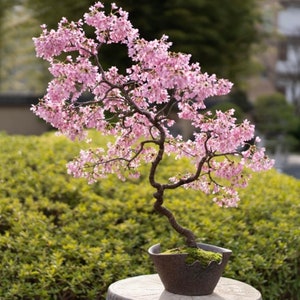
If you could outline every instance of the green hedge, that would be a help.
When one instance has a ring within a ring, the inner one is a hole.
[[[0,134],[0,180],[1,184],[0,193],[0,299],[104,299],[109,284],[122,278],[154,272],[146,251],[149,246],[158,242],[168,246],[181,240],[170,228],[166,220],[154,213],[152,207],[152,189],[148,187],[146,175],[138,181],[120,182],[113,177],[89,186],[85,180],[71,178],[66,173],[65,165],[79,150],[82,145],[51,134],[35,137],[8,136]],[[183,224],[194,229],[201,241],[229,248],[234,252],[224,275],[249,283],[261,291],[265,300],[299,299],[300,289],[300,200],[300,181],[273,171],[254,176],[249,187],[241,192],[242,200],[238,208],[228,209],[220,208],[205,197],[192,191],[180,190],[170,192],[168,204],[180,218]],[[163,169],[164,173],[175,166],[167,163]]]

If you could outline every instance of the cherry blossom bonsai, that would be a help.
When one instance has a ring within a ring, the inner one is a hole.
[[[87,178],[89,184],[98,181],[110,174],[114,174],[124,181],[128,178],[136,178],[140,176],[139,167],[144,164],[150,164],[149,183],[154,189],[154,207],[156,211],[167,217],[172,227],[186,239],[186,244],[191,247],[197,247],[196,237],[192,231],[181,226],[172,213],[165,205],[165,191],[180,188],[192,189],[214,195],[213,199],[219,206],[230,207],[237,206],[239,199],[237,188],[246,187],[252,171],[262,171],[272,168],[273,162],[265,154],[265,149],[256,147],[257,137],[254,144],[248,142],[254,139],[255,128],[247,119],[238,125],[234,116],[234,110],[210,112],[205,108],[209,98],[228,94],[233,86],[230,81],[202,72],[199,63],[190,63],[190,55],[170,51],[171,44],[166,36],[154,40],[148,41],[140,37],[138,30],[134,28],[128,18],[128,13],[112,3],[110,13],[105,13],[103,4],[97,1],[79,22],[69,22],[65,17],[59,22],[57,30],[49,30],[43,24],[41,36],[33,39],[36,48],[37,56],[49,62],[53,78],[49,83],[46,94],[32,110],[36,115],[45,120],[72,140],[89,138],[86,131],[93,129],[104,135],[116,137],[104,148],[82,150],[77,158],[68,164],[68,172],[74,176]],[[105,70],[101,59],[101,48],[113,44],[122,44],[126,49],[132,64],[122,74],[115,65]],[[187,172],[181,170],[169,176],[169,180],[162,182],[158,180],[158,168],[166,157],[176,160],[188,159],[192,168]],[[172,130],[175,123],[174,114],[177,118],[189,121],[194,129],[192,137],[186,141],[181,135],[175,135]],[[95,38],[86,37],[84,26],[89,26],[94,30]],[[81,97],[84,93],[93,96],[86,100]]]

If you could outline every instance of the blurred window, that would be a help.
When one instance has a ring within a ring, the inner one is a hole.
[[[287,45],[286,41],[283,41],[279,43],[278,48],[278,59],[281,61],[286,61],[287,59]]]

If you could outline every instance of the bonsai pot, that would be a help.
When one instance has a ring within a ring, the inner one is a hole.
[[[204,267],[197,261],[191,264],[185,262],[187,254],[160,254],[160,244],[154,245],[147,250],[153,262],[157,272],[166,290],[171,293],[189,296],[199,296],[212,294],[223,272],[232,252],[231,250],[207,244],[198,243],[198,247],[204,250],[222,253],[222,261],[219,263],[213,261],[206,267]]]

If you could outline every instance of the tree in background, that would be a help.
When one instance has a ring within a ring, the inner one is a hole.
[[[32,17],[31,11],[26,5],[26,0],[0,0],[1,7],[0,14],[0,62],[1,66],[0,71],[0,92],[11,93],[32,93],[36,94],[44,91],[45,83],[48,78],[45,74],[45,66],[47,65],[41,62],[37,65],[33,42],[32,41],[32,36],[38,34],[37,29],[40,21]]]
[[[10,9],[11,9],[12,6],[15,5],[15,1],[13,0],[0,0],[0,8],[1,6],[0,13],[0,32],[1,36],[3,32],[3,28],[5,12]],[[3,40],[1,39],[0,39],[0,46],[1,48],[3,44]]]
[[[3,36],[4,32],[5,17],[5,13],[10,10],[13,5],[15,4],[14,1],[14,0],[11,1],[7,0],[0,0],[0,8],[1,6],[0,13],[0,49],[1,53],[4,46]],[[2,69],[4,60],[1,54],[0,56],[0,70]],[[2,75],[0,78],[1,82],[3,78],[2,79]]]
[[[3,22],[1,38],[2,44],[0,49],[1,63],[0,75],[1,74],[0,90],[9,93],[40,93],[46,79],[44,69],[42,64],[37,64],[33,45],[31,37],[35,32],[33,28],[38,25],[37,20],[31,18],[30,13],[25,6],[17,5],[8,10],[7,10],[3,17],[4,22]]]
[[[297,145],[297,141],[294,136],[294,132],[295,128],[299,128],[300,124],[299,120],[295,113],[293,106],[287,102],[285,98],[282,94],[277,93],[259,97],[254,105],[254,111],[253,115],[257,130],[264,136],[267,142],[270,149],[275,148],[272,150],[276,151],[276,147],[283,147],[286,149],[293,149]]]
[[[215,98],[213,101],[209,101],[209,103],[207,103],[207,108],[208,106],[210,110],[220,110],[224,112],[231,108],[235,109],[235,111],[234,115],[240,123],[243,119],[248,118],[250,118],[252,113],[253,107],[253,105],[249,100],[245,91],[235,89],[224,99],[219,99]]]

